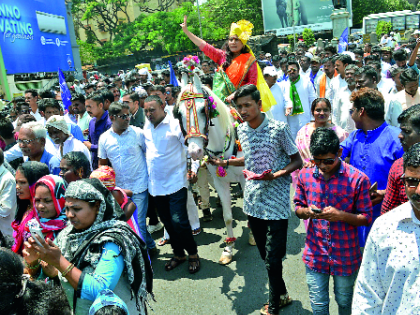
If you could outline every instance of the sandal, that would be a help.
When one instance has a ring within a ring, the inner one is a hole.
[[[192,235],[195,236],[201,233],[201,227],[197,228],[193,230],[192,231]]]
[[[279,309],[280,309],[292,303],[293,300],[292,300],[288,294],[287,292],[286,294],[281,296],[280,298],[279,305]],[[268,312],[268,310],[269,302],[268,302],[264,304],[260,311],[260,314],[265,315],[275,315],[277,314],[272,314]]]
[[[174,269],[184,262],[186,261],[186,257],[182,258],[184,259],[179,259],[175,257],[172,257],[165,265],[165,269],[166,271],[170,271]]]
[[[159,246],[163,246],[169,243],[170,243],[170,239],[169,239],[162,237],[157,244]]]
[[[197,258],[189,258],[188,263],[189,261],[189,272],[190,274],[194,274],[200,270],[200,265],[201,267],[200,261],[198,256],[197,254]]]

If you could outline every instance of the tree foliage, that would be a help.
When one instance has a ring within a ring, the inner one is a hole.
[[[412,10],[413,6],[406,0],[353,0],[352,6],[353,16],[353,25],[361,24],[363,21],[363,17],[372,14],[389,12],[405,10]]]
[[[314,32],[309,28],[305,28],[303,31],[302,36],[305,43],[308,47],[312,46],[314,44],[315,40]]]
[[[392,29],[392,24],[391,22],[379,21],[376,27],[376,33],[379,41],[382,35],[383,34],[388,34]]]

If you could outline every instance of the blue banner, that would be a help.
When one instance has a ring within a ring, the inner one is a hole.
[[[176,75],[172,66],[172,65],[171,61],[168,61],[169,66],[170,70],[170,84],[172,84],[174,86],[179,86],[178,81],[176,77]]]
[[[348,28],[346,28],[343,32],[341,36],[340,37],[338,47],[338,53],[341,53],[347,50],[348,42]]]
[[[22,0],[2,0],[0,4],[0,44],[2,51],[6,70],[8,74],[43,72],[56,72],[58,67],[66,71],[74,70],[74,65],[67,20],[66,9],[64,0],[38,0],[34,1]]]
[[[62,101],[66,110],[71,106],[71,93],[66,83],[64,75],[60,68],[59,70],[58,68],[59,83],[61,92],[61,95]]]

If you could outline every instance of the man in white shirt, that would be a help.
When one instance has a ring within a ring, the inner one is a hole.
[[[291,130],[293,138],[295,139],[298,132],[304,125],[311,121],[311,104],[316,98],[315,90],[312,84],[308,78],[304,76],[299,76],[299,64],[295,61],[290,61],[288,64],[288,70],[289,80],[285,84],[285,88],[286,94],[290,94],[293,84],[296,88],[297,94],[295,98],[291,100],[291,104],[292,110],[291,114],[287,118],[287,120]],[[297,113],[297,109],[299,106],[299,100],[303,109],[303,113]]]
[[[88,139],[89,123],[92,118],[88,113],[86,110],[85,105],[85,96],[81,94],[72,94],[71,101],[73,110],[76,115],[77,119],[77,124],[80,128],[83,134],[83,138],[87,141]]]
[[[4,163],[4,155],[2,150],[0,148],[0,230],[4,237],[9,241],[13,241],[13,230],[11,224],[14,219],[17,204],[16,195],[16,184],[14,176],[5,168]]]
[[[285,86],[284,82],[278,83],[277,80],[277,72],[275,66],[269,66],[265,67],[263,72],[265,80],[273,95],[276,101],[276,105],[273,106],[270,110],[272,114],[274,119],[280,121],[287,123],[287,117],[290,113],[292,108],[290,100],[290,96],[285,92]]]
[[[160,218],[170,236],[174,256],[165,266],[165,270],[170,271],[186,260],[185,249],[189,255],[189,273],[197,273],[200,269],[200,263],[197,252],[197,246],[193,238],[187,212],[187,155],[182,132],[178,121],[164,111],[165,105],[159,96],[152,95],[145,99],[144,111],[147,121],[144,127],[144,133],[146,148],[146,159],[149,178],[148,183],[149,193],[153,198]],[[196,179],[196,170],[193,169],[189,175],[190,179]]]
[[[330,58],[325,58],[322,60],[323,66],[323,70],[324,74],[318,75],[315,81],[315,88],[317,97],[324,97],[329,99],[332,104],[333,102],[334,101],[330,98],[332,94],[330,90],[331,90],[331,82],[335,75],[334,60],[332,57],[328,57]]]
[[[373,67],[377,73],[377,89],[381,92],[383,96],[386,96],[391,90],[394,85],[394,81],[383,76],[382,77],[381,64],[379,61],[372,61],[367,65]]]
[[[334,102],[334,98],[338,95],[338,91],[347,86],[347,83],[345,79],[345,69],[348,65],[353,63],[353,62],[352,58],[348,55],[344,54],[340,54],[335,60],[335,70],[337,71],[338,75],[334,77],[331,83],[330,95],[325,96],[329,99],[332,100],[332,109],[334,114],[334,112],[335,107]]]
[[[137,205],[138,213],[138,222],[141,233],[146,242],[149,251],[156,247],[155,243],[149,232],[147,231],[146,220],[148,205],[148,179],[146,162],[145,157],[145,146],[144,135],[141,129],[137,127],[129,125],[131,117],[128,104],[113,101],[108,110],[109,115],[112,122],[112,126],[100,136],[98,146],[99,165],[112,165],[116,175],[116,185],[121,188],[133,191],[132,201]]]
[[[91,158],[90,152],[84,144],[79,140],[73,137],[69,131],[67,123],[64,117],[57,115],[53,115],[47,120],[46,124],[46,128],[49,136],[53,142],[57,147],[57,155],[61,158],[69,152],[74,151],[78,151],[83,152],[90,162]]]
[[[356,282],[352,306],[352,314],[419,314],[420,300],[417,295],[420,290],[420,258],[419,254],[420,234],[420,142],[413,145],[403,157],[405,190],[409,201],[381,216],[375,221],[369,234],[364,251],[363,259]]]
[[[308,53],[301,57],[301,58],[299,62],[300,66],[300,73],[298,73],[302,76],[306,76],[308,79],[311,72],[311,66],[310,68],[311,62],[310,53]]]
[[[341,89],[336,96],[334,101],[335,107],[333,113],[332,122],[345,130],[349,133],[356,129],[355,126],[354,120],[352,119],[349,111],[353,106],[352,102],[350,102],[350,96],[353,91],[356,90],[356,86],[355,75],[359,68],[359,67],[353,64],[351,64],[346,67],[345,72],[345,79],[347,83],[347,86]]]
[[[25,102],[27,102],[30,106],[31,110],[30,114],[34,116],[35,117],[37,121],[44,121],[44,119],[41,115],[38,109],[37,101],[40,99],[38,94],[37,90],[33,89],[28,89],[26,90],[25,91]]]
[[[415,70],[411,68],[407,68],[401,73],[400,78],[401,83],[405,89],[397,93],[396,98],[401,104],[403,110],[404,110],[412,106],[420,103],[420,92],[418,91],[419,83],[418,85],[419,79],[419,74]]]

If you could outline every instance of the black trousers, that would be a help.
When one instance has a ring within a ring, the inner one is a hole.
[[[184,249],[189,255],[193,255],[197,254],[197,246],[193,237],[190,224],[188,218],[186,205],[187,203],[187,188],[182,188],[182,189],[170,195],[153,197],[156,208],[161,221],[164,225],[170,237],[172,248],[175,256],[184,257],[185,255]]]
[[[156,211],[153,197],[149,194],[148,203],[148,208],[147,217],[149,217],[149,225],[155,225],[159,223],[159,220]]]
[[[255,239],[261,257],[264,261],[268,275],[269,293],[269,312],[272,313],[277,314],[279,310],[279,304],[280,296],[286,294],[287,292],[286,286],[282,276],[282,260],[286,253],[287,234],[288,224],[288,219],[278,220],[264,220],[249,216],[248,215],[249,224]]]

